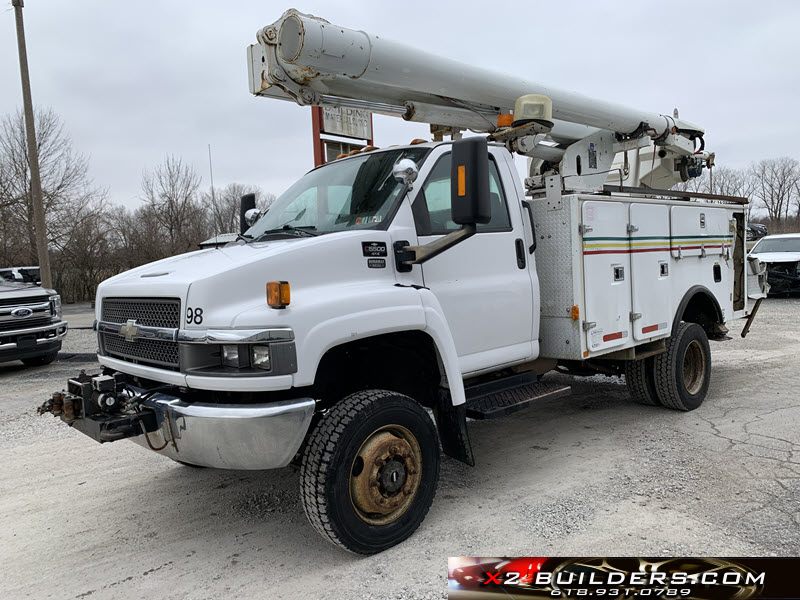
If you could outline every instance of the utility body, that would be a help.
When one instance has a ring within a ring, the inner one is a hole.
[[[704,400],[711,375],[709,341],[727,339],[726,321],[747,316],[765,291],[763,268],[745,258],[746,200],[719,196],[690,200],[680,193],[641,187],[656,180],[671,184],[696,175],[714,161],[704,148],[702,129],[676,118],[630,110],[521,81],[498,78],[484,73],[290,10],[262,31],[248,53],[252,93],[309,104],[358,105],[412,119],[424,114],[440,137],[444,130],[451,139],[357,152],[311,171],[290,188],[261,216],[249,210],[250,227],[236,242],[148,264],[105,281],[98,287],[96,321],[102,374],[77,376],[42,407],[100,442],[129,439],[185,464],[228,469],[265,469],[300,464],[303,506],[310,521],[328,540],[356,553],[374,553],[404,540],[421,524],[435,493],[440,450],[473,465],[467,420],[499,417],[569,393],[569,387],[542,378],[548,371],[625,375],[635,401],[691,411]],[[513,154],[529,157],[529,177],[519,178]],[[481,127],[483,135],[460,139],[463,129]]]

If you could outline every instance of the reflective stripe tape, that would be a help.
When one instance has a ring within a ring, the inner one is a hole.
[[[614,340],[618,339],[622,339],[623,334],[622,330],[618,332],[604,335],[603,337],[603,341],[605,342]]]

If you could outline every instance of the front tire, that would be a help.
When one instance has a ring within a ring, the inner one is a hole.
[[[708,339],[704,330],[699,324],[682,322],[673,336],[666,340],[666,351],[655,356],[655,379],[658,398],[665,407],[683,411],[690,411],[699,407],[705,399],[709,387],[711,374],[711,357]]]
[[[329,541],[353,553],[372,554],[382,551],[407,539],[423,521],[434,498],[438,481],[440,460],[438,438],[432,420],[421,406],[409,397],[394,392],[379,390],[366,390],[348,396],[332,407],[313,430],[303,454],[301,469],[301,499],[306,516],[317,531]]]

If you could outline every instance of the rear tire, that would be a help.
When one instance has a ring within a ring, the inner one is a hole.
[[[644,405],[653,406],[661,406],[656,389],[654,370],[654,357],[648,357],[640,360],[630,361],[625,361],[625,377],[627,386],[630,394],[634,402]]]
[[[655,356],[655,379],[658,398],[665,407],[683,411],[690,411],[699,407],[705,399],[709,387],[711,374],[711,355],[707,335],[700,325],[693,323],[681,323],[673,336],[667,339],[665,352]]]
[[[304,451],[301,466],[301,500],[307,517],[316,530],[329,541],[351,552],[359,554],[374,554],[404,541],[416,530],[426,516],[435,495],[440,463],[439,445],[436,430],[426,411],[411,398],[394,392],[379,390],[366,390],[348,396],[332,407],[313,430]]]
[[[56,360],[59,351],[55,351],[50,353],[39,356],[21,359],[24,364],[29,367],[44,366],[50,364]]]

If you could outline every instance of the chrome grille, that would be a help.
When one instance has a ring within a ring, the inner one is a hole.
[[[124,323],[131,319],[136,320],[139,325],[168,328],[180,328],[180,300],[176,298],[105,298],[102,302],[102,311],[101,320],[112,323]]]
[[[106,298],[102,300],[101,320],[110,323],[125,323],[129,320],[135,320],[137,325],[175,329],[180,328],[180,300],[176,298]],[[123,337],[113,333],[101,332],[99,336],[101,352],[109,356],[130,362],[175,370],[179,369],[179,352],[177,342],[141,338],[128,341]]]
[[[48,313],[48,316],[42,317],[31,317],[23,319],[15,318],[12,317],[13,320],[0,319],[0,331],[4,331],[23,330],[48,324],[53,322],[52,318]]]
[[[4,298],[0,297],[0,307],[21,306],[44,303],[49,301],[49,296],[45,295],[39,295],[39,296],[8,298]]]
[[[49,296],[45,295],[11,298],[0,298],[0,331],[22,330],[48,324],[53,321],[52,306],[49,301]],[[9,312],[15,308],[27,308],[32,311],[30,315],[26,317],[16,317]]]

